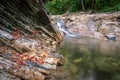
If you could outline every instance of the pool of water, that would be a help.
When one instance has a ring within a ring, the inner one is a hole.
[[[60,53],[65,57],[65,61],[64,70],[60,73],[64,73],[64,75],[68,75],[66,77],[58,79],[59,80],[120,80],[120,47],[120,43],[118,42],[106,41],[102,41],[86,37],[82,37],[76,38],[65,37],[65,38],[62,43],[60,49]]]

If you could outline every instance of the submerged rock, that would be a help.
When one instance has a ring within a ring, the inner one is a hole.
[[[116,37],[114,33],[108,33],[110,34],[106,34],[107,39],[111,41],[115,41]]]

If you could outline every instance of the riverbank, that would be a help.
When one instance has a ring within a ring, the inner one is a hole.
[[[82,12],[84,13],[68,13],[61,15],[52,15],[51,18],[52,22],[53,20],[53,24],[55,24],[54,20],[56,20],[56,18],[59,18],[63,20],[65,24],[65,26],[70,32],[80,34],[78,35],[87,36],[93,38],[99,39],[102,40],[110,40],[109,38],[109,34],[111,37],[111,33],[115,38],[115,41],[119,41],[120,39],[120,12],[108,13],[97,13],[89,14]]]

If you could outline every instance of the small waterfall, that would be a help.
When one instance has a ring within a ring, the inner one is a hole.
[[[66,29],[63,21],[59,19],[57,19],[57,21],[58,29],[66,34],[66,36],[72,37],[76,37],[75,38],[80,36],[77,34],[73,34],[68,30]]]

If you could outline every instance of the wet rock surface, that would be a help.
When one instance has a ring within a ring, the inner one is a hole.
[[[0,80],[19,80],[21,79],[8,73],[4,71],[0,70]]]
[[[20,78],[17,79],[24,80],[46,80],[46,76],[50,74],[48,73],[51,73],[51,70],[57,69],[58,65],[58,64],[62,64],[65,61],[63,60],[62,62],[62,56],[57,52],[57,48],[62,39],[62,37],[57,30],[54,29],[53,25],[52,25],[47,13],[41,0],[0,0],[0,70],[2,71],[0,74],[0,80],[17,80],[11,78],[12,76],[16,76]]]
[[[55,20],[57,18],[61,18],[64,22],[65,26],[70,32],[79,34],[83,36],[86,36],[99,39],[102,40],[109,40],[108,35],[112,33],[113,34],[114,34],[116,42],[117,41],[119,41],[120,39],[120,23],[119,19],[120,15],[120,12],[115,12],[113,13],[101,13],[87,14],[83,13],[85,14],[77,13],[71,13],[60,15],[55,15],[51,16],[51,19],[55,25],[54,19]]]

